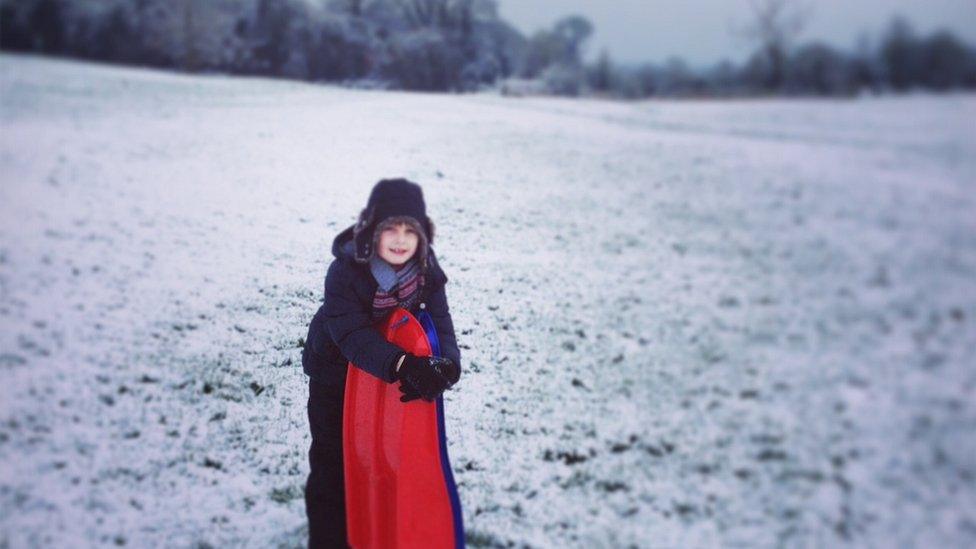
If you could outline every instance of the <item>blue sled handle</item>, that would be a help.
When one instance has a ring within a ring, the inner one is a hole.
[[[436,401],[436,406],[441,462],[454,517],[455,541],[455,549],[465,549],[465,538],[460,499],[449,460],[445,435],[443,397],[439,396]],[[432,317],[426,310],[421,310],[417,317],[423,328],[430,344],[433,356],[441,356],[438,336]]]
[[[421,310],[418,316],[418,318],[425,332],[431,347],[432,355],[437,357],[441,356],[438,337],[432,317],[426,310]]]

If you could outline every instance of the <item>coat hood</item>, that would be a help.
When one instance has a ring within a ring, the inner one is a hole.
[[[350,259],[354,259],[354,250],[352,246],[346,246],[346,242],[353,242],[355,224],[339,233],[334,239],[332,247],[332,253],[334,257],[339,258],[346,257]]]

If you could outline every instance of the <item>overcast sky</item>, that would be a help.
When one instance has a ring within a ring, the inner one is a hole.
[[[729,29],[742,27],[748,20],[750,0],[499,0],[500,14],[527,35],[542,27],[548,27],[562,16],[575,13],[586,16],[596,27],[587,48],[588,59],[605,47],[616,61],[629,62],[650,61],[659,62],[678,54],[694,65],[709,65],[723,58],[741,62],[753,48]],[[821,39],[842,47],[851,47],[862,30],[878,35],[895,13],[904,14],[921,34],[937,28],[948,28],[970,43],[976,43],[976,0],[806,0],[812,8],[810,22],[799,39]]]

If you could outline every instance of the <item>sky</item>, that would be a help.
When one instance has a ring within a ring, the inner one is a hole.
[[[708,66],[724,58],[741,62],[752,50],[752,45],[732,30],[746,25],[750,11],[748,0],[499,0],[499,14],[527,35],[540,28],[551,26],[560,17],[574,13],[586,16],[595,25],[595,32],[587,46],[586,57],[591,60],[604,47],[615,61],[626,63],[646,61],[659,62],[677,54],[694,66]],[[812,12],[807,27],[797,38],[801,41],[819,39],[841,47],[852,47],[861,31],[877,36],[896,13],[906,16],[918,32],[924,34],[938,28],[948,28],[970,43],[976,43],[976,0],[805,0]]]

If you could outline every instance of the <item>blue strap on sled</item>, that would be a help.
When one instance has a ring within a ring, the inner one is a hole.
[[[443,397],[439,396],[436,401],[436,409],[439,439],[439,447],[443,472],[453,513],[456,545],[456,549],[465,549],[465,540],[460,500],[448,456],[444,415]],[[423,328],[430,344],[433,356],[441,356],[439,341],[433,319],[426,310],[421,310],[417,317]]]

